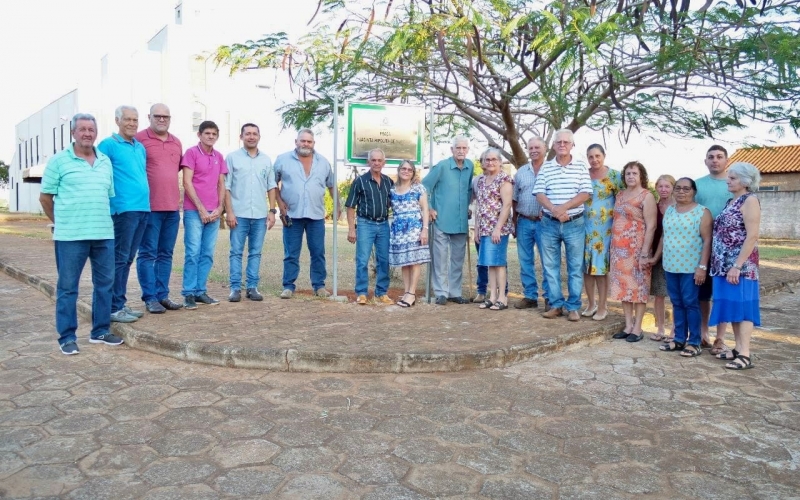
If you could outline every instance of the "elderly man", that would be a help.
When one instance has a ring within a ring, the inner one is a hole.
[[[542,208],[543,217],[541,222],[542,261],[548,289],[547,294],[552,309],[542,314],[543,318],[552,319],[563,315],[566,310],[569,321],[580,321],[579,310],[581,306],[581,291],[583,287],[582,261],[584,251],[585,231],[583,215],[584,203],[592,193],[592,186],[587,166],[583,161],[575,159],[571,154],[574,144],[573,132],[565,128],[556,132],[554,141],[556,156],[543,164],[532,190]],[[568,299],[564,299],[561,283],[561,244],[564,245],[568,277]]]
[[[262,301],[263,297],[257,289],[260,279],[259,274],[262,248],[267,230],[272,228],[275,222],[276,204],[275,192],[277,187],[270,157],[258,149],[260,138],[260,128],[251,122],[242,126],[240,137],[244,146],[226,157],[228,172],[225,179],[226,195],[226,218],[230,231],[230,294],[228,300],[233,303],[241,301],[242,261],[245,239],[248,243],[248,253],[246,275],[246,298],[255,301]],[[269,210],[267,203],[269,197]]]
[[[356,244],[356,275],[355,292],[357,296],[356,302],[361,305],[366,305],[369,282],[368,262],[374,246],[375,252],[376,270],[375,299],[384,304],[394,303],[387,295],[390,281],[389,274],[389,235],[388,212],[393,181],[381,172],[385,164],[385,153],[379,149],[370,150],[368,158],[369,171],[354,180],[345,204],[347,208],[348,234],[348,242]]]
[[[119,131],[99,143],[98,149],[108,157],[112,164],[115,196],[110,200],[111,214],[114,225],[115,251],[115,276],[113,288],[111,322],[133,323],[144,314],[139,311],[134,311],[127,306],[126,292],[130,269],[138,250],[147,224],[150,208],[148,180],[146,170],[146,149],[135,137],[138,130],[138,111],[133,106],[118,106],[115,112],[115,120]]]
[[[709,209],[713,218],[717,217],[725,207],[732,194],[728,189],[727,180],[728,154],[726,149],[719,145],[712,145],[706,153],[705,164],[709,174],[696,180],[697,191],[696,198],[697,203]],[[713,281],[708,279],[700,286],[699,299],[701,315],[701,332],[702,342],[704,346],[712,345],[711,354],[720,354],[728,350],[724,342],[724,338],[726,331],[727,323],[719,323],[716,328],[716,335],[713,345],[709,342],[709,330],[708,323],[711,311],[712,285]]]
[[[429,215],[434,224],[433,228],[432,283],[437,305],[445,305],[448,301],[462,304],[470,302],[462,296],[463,264],[467,245],[469,204],[471,199],[472,181],[474,166],[472,161],[466,158],[469,151],[469,142],[464,136],[453,139],[451,150],[453,156],[436,164],[422,181],[429,195],[430,210]]]
[[[55,155],[49,160],[42,179],[40,201],[44,212],[54,224],[54,237],[55,257],[58,276],[56,291],[56,328],[59,335],[58,343],[63,354],[74,355],[79,353],[76,334],[78,324],[76,307],[81,273],[88,258],[90,262],[93,282],[91,343],[118,345],[124,343],[121,338],[109,332],[114,271],[114,225],[111,217],[110,198],[114,196],[113,168],[107,156],[94,148],[97,132],[96,119],[90,114],[76,114],[71,121],[73,144]]]
[[[150,196],[150,211],[137,258],[137,274],[146,308],[149,313],[161,314],[168,310],[179,310],[184,306],[169,299],[169,282],[172,268],[173,252],[179,230],[180,218],[179,206],[180,196],[178,177],[183,149],[180,140],[169,132],[171,118],[169,109],[165,104],[158,103],[151,106],[148,118],[151,126],[137,133],[136,139],[143,144],[146,150],[146,167]]]
[[[547,147],[543,139],[534,136],[527,144],[529,155],[531,161],[518,169],[515,176],[512,205],[513,209],[513,219],[516,229],[517,248],[520,267],[520,276],[524,297],[514,305],[516,309],[538,308],[538,286],[535,271],[535,260],[534,247],[538,248],[539,258],[542,263],[542,208],[533,192],[534,186],[545,159]],[[542,293],[544,300],[545,313],[549,310],[549,303],[547,297],[547,290],[548,286],[547,275],[543,272]]]
[[[295,282],[299,274],[299,261],[304,232],[311,260],[310,267],[310,277],[315,296],[326,297],[331,295],[325,288],[325,280],[327,276],[325,254],[325,218],[326,212],[324,198],[326,187],[334,201],[334,217],[338,218],[336,185],[331,166],[327,159],[314,150],[315,141],[313,132],[309,129],[299,130],[295,143],[295,150],[279,155],[276,159],[274,167],[276,180],[279,186],[277,200],[282,214],[286,218],[283,228],[284,260],[282,300],[291,298],[295,290]]]

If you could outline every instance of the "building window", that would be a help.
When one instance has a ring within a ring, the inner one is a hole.
[[[37,134],[36,139],[36,164],[38,165],[40,162],[40,150],[39,141],[39,137]]]
[[[34,152],[34,143],[32,139],[30,141],[30,162],[32,167],[34,164],[34,157],[35,159]]]
[[[22,153],[22,144],[18,144],[18,156],[19,168],[21,171],[22,167],[23,160]]]
[[[28,168],[29,166],[28,144],[28,143],[27,139],[25,142],[24,140],[25,158],[25,168]]]
[[[54,127],[53,130],[52,139],[53,139],[52,143],[53,149],[53,154],[55,154],[57,152],[56,147],[56,127]]]
[[[61,124],[60,129],[60,138],[61,150],[65,150],[65,124]]]
[[[778,186],[761,186],[760,188],[759,186],[759,191],[778,191]]]

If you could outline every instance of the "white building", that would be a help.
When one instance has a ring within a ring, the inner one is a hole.
[[[147,116],[151,104],[162,102],[168,105],[172,116],[170,132],[178,136],[186,147],[195,143],[198,125],[205,120],[213,120],[220,128],[220,137],[216,147],[224,154],[239,147],[239,131],[242,123],[256,122],[262,128],[262,142],[272,139],[264,132],[280,130],[280,118],[274,111],[279,103],[270,92],[266,92],[268,79],[275,79],[274,71],[251,71],[230,76],[226,68],[219,68],[207,57],[219,46],[233,40],[224,39],[218,27],[229,17],[232,22],[243,13],[228,10],[209,0],[182,0],[175,8],[174,21],[165,26],[149,40],[128,52],[109,53],[99,61],[99,71],[87,70],[88,80],[16,125],[17,146],[10,170],[9,189],[9,210],[13,212],[41,212],[39,201],[39,185],[46,163],[52,155],[68,146],[71,141],[69,121],[77,112],[94,114],[98,121],[98,142],[115,131],[114,110],[121,104],[136,106],[139,111],[140,129],[148,126]]]

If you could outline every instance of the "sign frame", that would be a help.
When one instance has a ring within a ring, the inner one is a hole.
[[[346,149],[345,161],[350,164],[354,164],[367,165],[367,158],[355,156],[354,145],[355,140],[354,133],[355,133],[353,115],[356,110],[368,110],[387,113],[393,109],[402,108],[406,111],[410,109],[418,113],[415,150],[415,158],[403,158],[393,157],[387,153],[386,162],[386,166],[397,166],[403,161],[407,159],[412,160],[417,165],[421,165],[423,159],[422,152],[426,110],[424,106],[420,106],[404,104],[378,103],[361,102],[348,102],[345,104],[346,108],[347,128]]]

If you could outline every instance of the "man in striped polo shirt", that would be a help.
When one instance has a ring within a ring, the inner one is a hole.
[[[547,293],[551,309],[541,315],[545,318],[551,319],[561,316],[566,312],[570,321],[580,321],[579,310],[581,306],[581,291],[583,287],[582,263],[584,250],[585,230],[583,215],[584,203],[592,194],[592,186],[587,166],[583,161],[575,159],[571,154],[574,144],[574,136],[571,130],[563,129],[555,133],[554,146],[557,156],[543,164],[532,191],[542,208],[543,215],[541,228],[543,272],[546,277]],[[564,299],[561,283],[561,247],[563,241],[565,250],[568,278],[568,298]]]
[[[124,343],[121,338],[109,332],[111,311],[112,289],[114,281],[114,232],[109,199],[114,196],[113,171],[109,158],[93,146],[97,137],[96,119],[90,114],[76,114],[71,121],[73,144],[55,155],[49,160],[42,179],[40,201],[44,212],[54,225],[54,237],[55,257],[58,275],[56,291],[56,324],[61,352],[67,355],[79,354],[76,333],[78,324],[76,307],[80,277],[87,259],[90,259],[93,285],[91,343],[118,345]]]
[[[356,244],[356,277],[355,290],[357,297],[356,302],[361,305],[366,305],[369,281],[368,262],[374,245],[375,251],[376,271],[375,300],[384,304],[394,304],[387,294],[390,282],[389,271],[389,236],[388,211],[393,180],[381,173],[385,163],[385,153],[378,148],[369,152],[368,161],[370,170],[353,181],[346,202],[348,227],[348,242]]]

